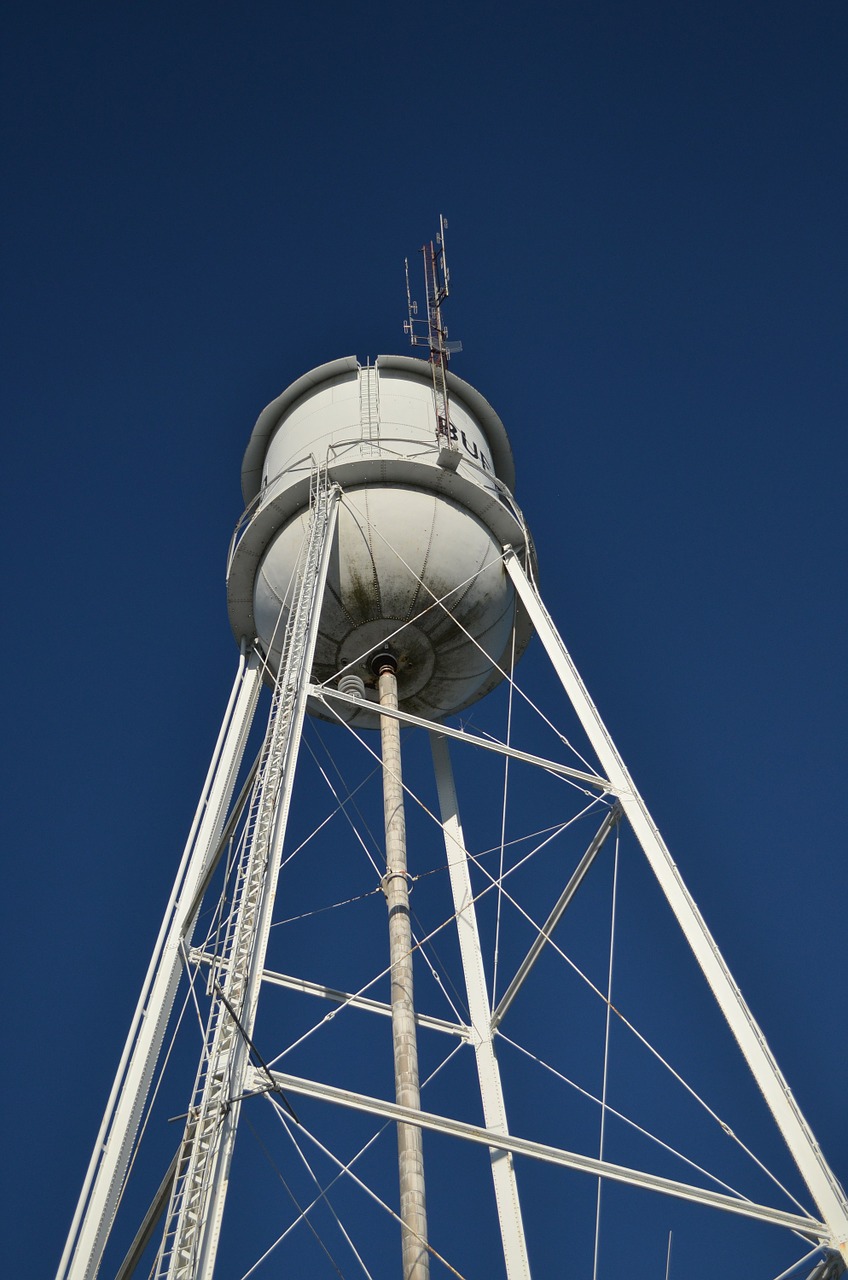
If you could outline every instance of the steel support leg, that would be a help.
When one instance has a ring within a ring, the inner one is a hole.
[[[819,1210],[832,1235],[831,1243],[848,1263],[848,1204],[843,1190],[831,1170],[783,1076],[761,1030],[743,998],[718,947],[685,884],[643,800],[637,790],[567,650],[539,596],[512,548],[505,548],[505,566],[559,678],[614,790],[665,896],[726,1019]]]
[[[246,659],[243,655],[195,817],[172,890],[94,1150],[56,1280],[91,1280],[97,1273],[112,1224],[134,1142],[162,1044],[182,968],[182,944],[189,945],[193,920],[186,929],[185,908],[192,902],[223,827],[253,716],[261,681],[260,659],[253,653]]]
[[[494,1051],[490,1001],[484,968],[475,908],[452,768],[446,738],[436,731],[431,731],[430,737],[459,942],[486,1130],[505,1136],[509,1133],[499,1070]],[[501,1149],[490,1148],[491,1167],[508,1280],[530,1280],[530,1269],[512,1153]]]

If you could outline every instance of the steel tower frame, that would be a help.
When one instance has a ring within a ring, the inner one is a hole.
[[[790,1228],[848,1264],[848,1201],[807,1123],[576,669],[532,578],[511,546],[504,546],[502,563],[598,759],[598,772],[587,772],[403,712],[391,697],[367,708],[384,719],[429,730],[470,1023],[451,1029],[473,1045],[485,1124],[479,1126],[254,1064],[252,1034],[263,979],[297,987],[296,981],[265,971],[265,956],[308,697],[342,709],[360,706],[359,695],[312,683],[310,676],[341,491],[319,467],[312,476],[310,523],[293,590],[268,724],[260,754],[234,804],[232,800],[266,665],[258,645],[242,642],[239,667],[193,824],[147,973],[56,1279],[91,1280],[98,1274],[182,970],[190,955],[193,925],[214,870],[243,811],[249,815],[234,910],[210,985],[212,1000],[206,1040],[180,1147],[117,1275],[128,1278],[164,1216],[156,1275],[161,1280],[212,1280],[241,1102],[252,1090],[310,1097],[396,1121],[399,1127],[443,1132],[488,1148],[508,1280],[529,1280],[530,1269],[513,1158],[517,1154]],[[621,820],[629,824],[812,1196],[819,1218],[777,1209],[511,1135],[495,1051],[496,1030],[606,838]],[[495,1008],[487,981],[448,742],[456,739],[578,780],[614,802],[515,976]],[[399,764],[384,755],[383,770],[399,779]],[[340,997],[315,983],[312,994]],[[378,1002],[342,997],[365,1008]]]

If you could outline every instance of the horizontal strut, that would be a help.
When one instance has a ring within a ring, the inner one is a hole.
[[[825,1224],[811,1217],[791,1213],[601,1160],[432,1113],[417,1110],[326,1084],[272,1070],[271,1076],[276,1086],[296,1094],[314,1097],[359,1111],[445,1133],[486,1147],[499,1149],[656,1192],[797,1231],[812,1240],[828,1240],[830,1234]],[[254,1088],[259,1092],[268,1092],[267,1073],[258,1071],[253,1076]]]
[[[396,709],[387,708],[351,695],[346,694],[322,685],[310,684],[308,691],[310,696],[322,701],[338,702],[365,709],[377,715],[388,716],[415,727],[437,732],[443,735],[544,769],[548,771],[592,787],[602,792],[616,795],[615,789],[609,781],[597,775],[581,771],[551,760],[518,750],[503,743],[485,738]]]
[[[263,981],[282,987],[329,1000],[338,1005],[346,1005],[391,1017],[391,1005],[386,1003],[331,988],[318,983],[271,971],[265,969],[262,975]],[[467,1026],[416,1012],[415,1021],[417,1025],[449,1034],[465,1040],[469,1038],[470,1032]]]

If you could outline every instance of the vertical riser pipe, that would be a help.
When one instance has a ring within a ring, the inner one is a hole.
[[[386,846],[386,872],[383,883],[388,909],[391,976],[391,997],[396,1098],[399,1104],[420,1110],[420,1094],[413,992],[412,944],[409,905],[405,820],[401,765],[399,722],[384,715],[381,719],[381,728]],[[429,1268],[422,1134],[420,1128],[398,1123],[398,1148],[403,1270],[404,1280],[428,1280]],[[380,705],[393,709],[398,707],[396,669],[393,660],[380,660],[378,668]]]

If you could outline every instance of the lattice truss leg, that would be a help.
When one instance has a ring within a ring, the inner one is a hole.
[[[247,742],[263,670],[261,654],[246,652],[59,1276],[134,1273],[160,1277],[401,1275],[395,1131],[399,1121],[423,1128],[430,1274],[437,1276],[619,1275],[836,1276],[848,1254],[847,1203],[517,555],[504,547],[503,567],[541,642],[465,720],[438,727],[394,711],[401,728],[421,1110],[400,1107],[394,1100],[380,735],[349,725],[360,695],[308,680],[338,504],[367,524],[367,510],[317,477],[310,527],[280,620],[283,658],[261,742]],[[171,1083],[199,1054],[191,1097]],[[451,610],[422,585],[421,609]],[[304,720],[308,697],[323,718]]]

